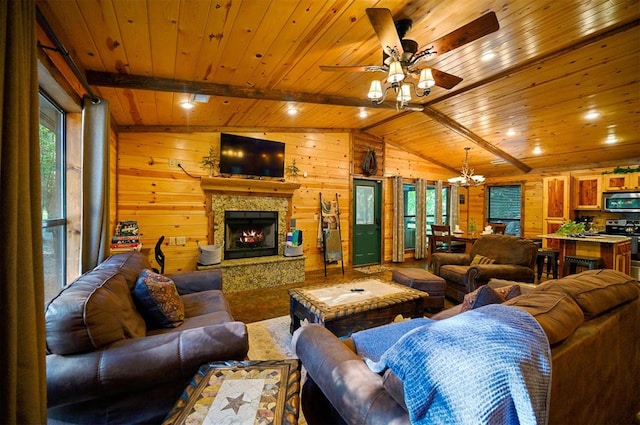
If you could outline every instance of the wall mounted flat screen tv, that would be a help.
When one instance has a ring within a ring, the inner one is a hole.
[[[265,177],[275,177],[279,178],[284,177],[284,166],[285,144],[281,142],[270,141],[223,133],[221,134],[220,157],[220,170],[221,174],[241,175]]]

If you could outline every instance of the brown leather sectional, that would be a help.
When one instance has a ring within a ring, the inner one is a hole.
[[[525,284],[521,295],[504,303],[529,312],[541,325],[550,343],[552,363],[549,424],[609,424],[634,423],[635,416],[640,410],[640,400],[637,396],[640,380],[640,284],[627,275],[613,270],[592,270],[535,286]],[[294,348],[308,374],[303,387],[302,398],[303,413],[310,424],[330,423],[335,424],[409,424],[408,414],[404,407],[402,382],[389,370],[381,374],[373,373],[358,355],[351,340],[340,340],[319,325],[306,325],[294,333]],[[457,306],[432,317],[443,321],[460,311]],[[504,286],[503,280],[496,283]]]
[[[229,360],[244,360],[248,351],[248,338],[245,323],[234,321],[222,292],[221,273],[216,270],[167,274],[174,281],[184,305],[185,319],[179,327],[151,329],[137,309],[131,294],[141,270],[151,268],[146,256],[136,252],[127,252],[112,256],[65,288],[47,305],[45,314],[46,338],[48,354],[46,359],[48,411],[50,423],[62,422],[77,423],[160,423],[180,396],[191,378],[202,364],[212,361]]]

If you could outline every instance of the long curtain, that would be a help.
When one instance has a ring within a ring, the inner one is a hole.
[[[422,178],[417,178],[416,183],[416,239],[414,255],[415,259],[424,259],[427,255],[427,248],[426,215],[426,180]]]
[[[44,306],[44,282],[42,248],[39,130],[39,104],[37,71],[36,12],[34,0],[0,1],[0,137],[1,141],[0,158],[0,232],[2,239],[0,246],[0,319],[0,424],[46,424],[46,392]]]
[[[443,223],[443,209],[442,207],[443,203],[442,198],[442,194],[443,182],[440,180],[436,181],[435,198],[436,205],[435,218],[435,224],[442,225]]]
[[[450,189],[450,227],[453,229],[456,225],[460,225],[460,219],[459,196],[459,187],[454,185]]]
[[[92,269],[109,255],[110,230],[109,225],[109,109],[107,100],[93,102],[85,95],[83,110],[83,175],[82,182],[83,198],[81,264],[81,269],[83,273]]]
[[[404,262],[404,244],[405,240],[404,235],[404,201],[403,180],[401,176],[393,176],[393,218],[392,241],[392,262]]]

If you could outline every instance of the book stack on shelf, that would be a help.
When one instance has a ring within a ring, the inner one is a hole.
[[[118,252],[135,250],[139,251],[142,247],[139,236],[139,229],[136,221],[121,221],[116,225],[115,233],[112,238],[110,246],[111,252]]]

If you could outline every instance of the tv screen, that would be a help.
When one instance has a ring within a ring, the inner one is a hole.
[[[281,142],[277,142],[252,138],[236,135],[221,133],[220,158],[220,172],[223,174],[244,175],[266,177],[284,177],[284,164],[285,144]]]

